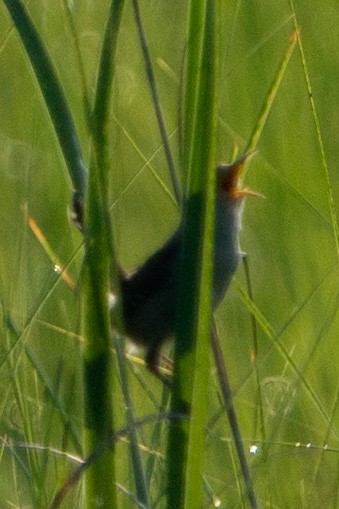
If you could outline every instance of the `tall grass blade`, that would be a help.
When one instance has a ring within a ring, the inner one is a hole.
[[[85,224],[85,250],[86,264],[84,282],[84,335],[85,339],[84,364],[86,433],[86,452],[95,451],[99,444],[104,444],[113,432],[113,401],[112,370],[110,348],[111,332],[108,297],[112,275],[117,286],[118,281],[109,215],[108,200],[109,168],[107,129],[112,84],[115,68],[115,55],[120,23],[124,2],[120,0],[112,0],[104,35],[99,69],[93,115],[91,124],[93,145],[88,184]],[[115,466],[114,449],[107,448],[87,471],[85,487],[87,508],[91,509],[96,507],[115,508],[117,504],[115,480]]]
[[[41,38],[27,12],[23,4],[20,0],[3,0],[10,14],[21,39],[34,71],[52,121],[74,188],[78,192],[80,196],[84,195],[86,180],[86,173],[78,137],[71,112],[67,101],[51,60],[49,56],[46,48]]]
[[[215,323],[214,322],[212,333],[212,349],[219,378],[221,391],[223,396],[225,406],[232,433],[245,486],[245,492],[249,502],[251,509],[259,508],[254,490],[251,476],[242,439],[237,417],[233,403],[232,393],[227,373],[227,369],[224,361],[217,330]]]
[[[89,175],[88,203],[87,210],[89,219],[86,225],[86,237],[85,241],[86,259],[86,267],[84,272],[83,299],[83,311],[84,321],[83,332],[85,340],[84,361],[86,451],[92,451],[98,443],[104,442],[113,430],[112,373],[112,369],[109,349],[110,341],[110,321],[107,298],[109,291],[110,272],[109,251],[103,226],[104,222],[104,204],[100,202],[96,189],[96,179],[99,173],[96,165],[92,163]],[[86,478],[86,501],[88,509],[97,507],[97,500],[101,500],[104,507],[116,507],[116,496],[114,482],[114,454],[112,450],[107,450],[97,462],[88,470]]]
[[[193,6],[191,1],[189,5],[188,38],[186,51],[185,81],[183,88],[184,95],[182,108],[183,112],[183,124],[181,140],[182,147],[181,151],[183,158],[181,166],[184,172],[184,180],[185,187],[184,192],[187,193],[187,184],[189,180],[189,159],[191,152],[193,129],[194,113],[196,104],[199,68],[199,60],[198,56],[202,46],[203,28],[204,18],[205,14],[203,2],[199,1]]]
[[[86,264],[84,271],[83,294],[83,333],[85,341],[84,354],[85,432],[86,451],[90,452],[99,444],[105,442],[113,430],[112,371],[110,352],[110,319],[108,305],[108,296],[110,288],[110,254],[105,225],[105,215],[108,204],[104,202],[99,192],[101,172],[94,158],[90,167],[88,183],[88,192],[85,227],[85,242]],[[103,507],[116,507],[114,456],[114,450],[107,449],[97,462],[93,463],[86,476],[86,505],[88,509],[97,507],[97,500],[101,501]]]
[[[182,422],[171,423],[169,435],[168,454],[168,508],[200,508],[202,503],[202,473],[204,458],[204,444],[207,413],[207,395],[209,364],[209,349],[211,318],[211,293],[212,273],[211,260],[213,256],[214,221],[215,167],[215,133],[217,110],[217,83],[218,71],[216,26],[218,3],[213,0],[191,2],[189,9],[189,42],[187,52],[187,66],[185,79],[186,99],[194,89],[195,100],[185,105],[185,132],[184,159],[188,164],[186,172],[188,190],[185,211],[184,240],[181,273],[175,355],[175,372],[173,392],[172,412],[190,414],[190,423]],[[201,22],[196,24],[197,15]],[[196,40],[193,35],[199,33]],[[197,39],[200,43],[195,45]]]

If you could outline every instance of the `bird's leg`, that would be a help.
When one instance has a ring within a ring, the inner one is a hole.
[[[158,343],[153,343],[148,347],[145,359],[146,364],[148,369],[169,388],[172,389],[172,384],[170,380],[161,372],[159,364],[160,356],[160,347]]]
[[[163,363],[164,363],[165,367],[172,372],[174,364],[172,359],[167,356],[163,354],[161,354],[161,358]]]

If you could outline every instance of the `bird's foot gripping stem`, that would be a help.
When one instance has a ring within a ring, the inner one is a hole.
[[[148,369],[152,373],[170,389],[172,389],[172,382],[167,375],[164,374],[160,366],[160,357],[158,349],[152,350],[154,349],[149,349],[146,356],[145,361]],[[166,362],[173,365],[172,361],[166,357]]]

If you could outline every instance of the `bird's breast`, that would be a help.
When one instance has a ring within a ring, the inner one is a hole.
[[[236,204],[230,200],[219,198],[216,204],[215,242],[214,251],[213,295],[213,307],[216,307],[222,299],[228,287],[232,277],[238,266],[241,257],[241,253],[239,241],[241,226],[241,222],[242,208],[241,203]]]

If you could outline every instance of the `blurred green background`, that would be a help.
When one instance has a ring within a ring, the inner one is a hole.
[[[216,315],[240,423],[260,507],[279,508],[339,508],[339,414],[338,410],[339,318],[338,246],[330,210],[330,192],[338,218],[339,46],[339,3],[335,0],[319,2],[297,0],[295,7],[329,172],[325,172],[300,53],[296,45],[258,145],[258,151],[246,176],[246,185],[264,194],[266,199],[248,198],[243,221],[242,248],[248,255],[258,329],[258,357],[254,368],[251,315],[239,288],[248,291],[242,266]],[[27,223],[31,216],[76,284],[80,279],[82,256],[81,237],[67,217],[72,188],[49,116],[32,70],[4,5],[0,3],[0,292],[2,316],[0,342],[0,507],[46,507],[75,463],[60,452],[79,455],[82,436],[81,340],[79,318],[79,293],[66,284]],[[173,197],[130,4],[126,3],[119,40],[110,125],[112,174],[110,191],[113,228],[121,264],[127,269],[138,265],[168,237],[180,218]],[[274,2],[223,2],[220,22],[221,66],[218,147],[218,160],[228,161],[236,144],[240,153],[246,148],[295,27],[290,4],[283,0]],[[186,28],[186,2],[159,0],[140,5],[173,152],[178,162],[178,113]],[[90,149],[83,104],[83,86],[64,3],[41,0],[26,5],[48,49],[75,118],[84,155],[88,159]],[[207,432],[204,507],[247,507],[239,487],[240,480],[227,419],[221,404],[215,372],[211,367],[210,421]],[[93,96],[102,36],[109,3],[75,0],[69,3],[77,32],[89,90]],[[159,410],[161,387],[142,366],[132,362],[131,384],[138,418]],[[145,463],[154,457],[157,465],[152,480],[154,507],[164,507],[163,459],[166,430],[155,451],[150,425],[140,435]],[[123,440],[118,445],[121,507],[135,507],[129,450]],[[81,486],[77,487],[63,507],[82,507]],[[116,387],[117,426],[124,426],[124,405]],[[20,335],[15,341],[12,331],[14,324]]]

